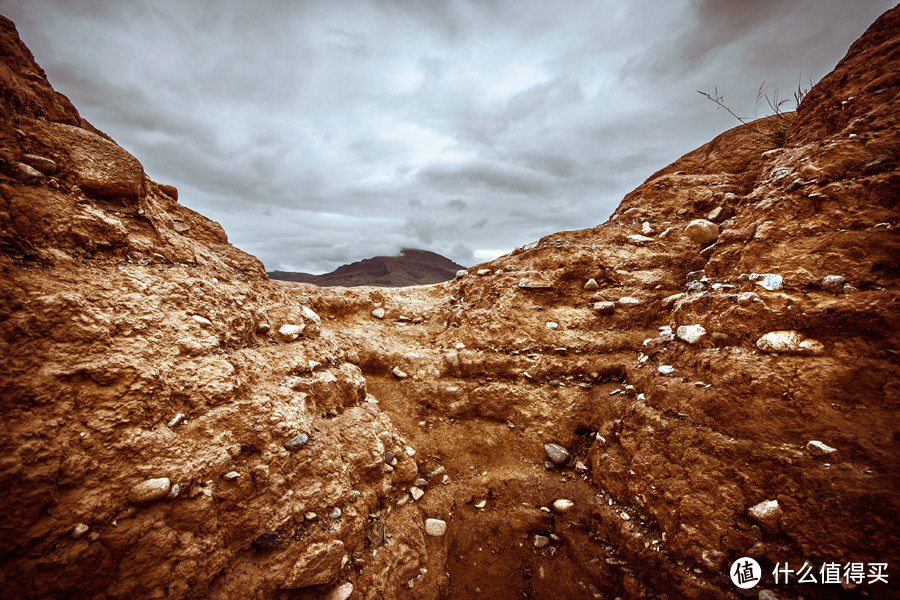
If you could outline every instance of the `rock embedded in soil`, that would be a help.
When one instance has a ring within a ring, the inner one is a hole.
[[[707,244],[716,241],[719,235],[719,227],[714,223],[705,219],[697,219],[690,222],[685,229],[685,235],[697,244]]]
[[[300,433],[290,440],[284,443],[283,447],[289,451],[294,451],[298,449],[307,443],[309,439],[307,435],[302,433]]]
[[[796,331],[791,330],[789,331],[776,331],[770,332],[764,335],[757,340],[756,345],[761,351],[769,353],[805,355],[816,356],[824,354],[825,349],[823,344],[817,340],[805,338],[803,335]]]
[[[549,539],[547,536],[536,534],[534,537],[534,546],[537,550],[545,547],[549,544]]]
[[[22,163],[18,163],[16,166],[18,177],[22,182],[28,184],[40,181],[43,176],[41,172],[29,165]]]
[[[156,478],[147,480],[134,486],[129,490],[128,501],[135,504],[149,503],[163,498],[167,495],[171,486],[171,481],[167,478]]]
[[[39,171],[45,175],[52,175],[56,172],[58,167],[56,162],[51,159],[41,156],[30,154],[25,154],[23,157],[23,162]]]
[[[79,523],[74,526],[71,535],[72,539],[78,539],[82,537],[90,529],[89,526],[83,523]]]
[[[379,307],[380,308],[375,308],[371,313],[375,318],[379,319],[383,319],[385,316],[385,311],[383,308]]]
[[[404,379],[408,378],[408,374],[397,367],[392,368],[392,374],[399,379]]]
[[[813,456],[826,456],[834,454],[838,450],[818,440],[811,440],[806,445],[806,449],[809,454]]]
[[[340,572],[344,551],[344,543],[338,539],[333,541],[309,544],[281,585],[282,589],[297,589],[326,584],[334,580]]]
[[[680,339],[692,345],[696,344],[707,333],[704,327],[698,324],[691,325],[679,326],[676,331],[676,336]]]
[[[416,501],[422,498],[424,494],[423,490],[418,487],[412,486],[409,491],[414,501]]]
[[[588,290],[594,290],[599,289],[599,285],[595,279],[592,278],[587,280],[587,281],[583,287],[583,289]]]
[[[425,522],[425,526],[426,534],[430,536],[437,537],[443,536],[446,531],[447,525],[445,521],[440,519],[428,518]]]
[[[777,500],[767,500],[759,503],[748,509],[748,516],[755,520],[765,529],[771,533],[779,532],[780,528],[780,522],[783,515],[783,510]]]
[[[296,341],[304,329],[304,325],[288,324],[283,324],[278,331],[279,337],[286,342]]]
[[[608,314],[614,312],[616,308],[616,303],[609,301],[602,301],[600,302],[595,302],[593,305],[593,309],[599,313],[604,314]]]
[[[749,276],[749,281],[754,281],[763,288],[770,291],[777,291],[783,289],[783,279],[781,275],[773,274],[758,274],[754,273]]]
[[[574,507],[574,502],[568,499],[558,499],[553,502],[552,506],[554,511],[560,514],[564,514],[570,510]]]
[[[556,465],[562,464],[568,461],[570,456],[568,451],[563,447],[554,443],[549,443],[544,445],[545,452],[550,460]]]
[[[348,600],[352,594],[354,588],[352,582],[346,582],[329,591],[324,597],[324,600]]]
[[[846,281],[845,277],[838,275],[829,275],[822,278],[821,285],[825,290],[836,293],[841,292]]]

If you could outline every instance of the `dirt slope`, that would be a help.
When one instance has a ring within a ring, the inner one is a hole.
[[[0,585],[9,598],[765,598],[889,597],[896,595],[898,554],[898,260],[900,9],[881,17],[801,104],[781,149],[762,146],[755,124],[732,129],[653,175],[625,199],[610,221],[592,229],[554,234],[440,285],[405,288],[332,288],[268,281],[258,260],[230,246],[220,226],[178,204],[176,189],[147,179],[139,162],[84,121],[67,100],[52,90],[9,21],[0,19],[0,342],[2,423]],[[826,563],[888,563],[889,583],[774,584],[776,563],[798,569],[806,560],[817,575]],[[759,560],[765,575],[757,588],[739,591],[728,578],[729,566],[742,555]],[[545,444],[559,444],[569,453],[550,463]]]

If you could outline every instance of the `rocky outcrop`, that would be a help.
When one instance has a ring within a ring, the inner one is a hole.
[[[774,565],[898,563],[895,416],[898,394],[898,172],[896,166],[900,10],[883,15],[803,102],[777,153],[764,145],[757,132],[766,122],[734,128],[653,175],[626,198],[608,222],[592,229],[556,233],[433,287],[332,289],[267,280],[258,260],[232,247],[218,225],[178,204],[175,190],[148,180],[136,160],[86,123],[64,98],[54,93],[7,20],[0,21],[0,101],[11,118],[0,121],[0,401],[4,417],[0,474],[6,510],[0,518],[0,587],[14,598],[736,598],[728,569],[738,557],[753,557],[763,568],[760,597],[891,595],[883,584],[773,584]],[[73,133],[116,157],[118,167],[97,175],[63,137]]]

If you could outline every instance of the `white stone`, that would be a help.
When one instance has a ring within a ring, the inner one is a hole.
[[[392,374],[399,379],[404,379],[408,377],[408,374],[403,371],[397,367],[392,368]]]
[[[652,227],[651,227],[650,223],[645,221],[642,225],[642,234],[646,236],[651,234],[653,231]]]
[[[600,313],[608,314],[614,312],[616,307],[616,303],[609,301],[602,301],[593,303],[593,309]]]
[[[236,479],[240,477],[240,473],[236,471],[229,471],[229,472],[223,475],[222,478],[227,481],[230,481]]]
[[[812,355],[820,355],[824,353],[825,349],[823,344],[817,340],[804,338],[804,336],[797,331],[790,330],[786,331],[775,331],[767,333],[757,340],[756,345],[763,352],[783,354]]]
[[[459,277],[464,276],[468,274],[468,271],[464,269],[463,269],[456,271],[456,277]]]
[[[574,502],[568,499],[558,499],[553,502],[552,506],[554,511],[560,514],[564,514],[574,507]]]
[[[544,448],[547,455],[554,464],[562,464],[569,460],[569,452],[563,447],[557,444],[554,444],[545,444]]]
[[[317,324],[317,325],[321,325],[321,320],[320,316],[311,309],[305,306],[301,306],[301,312],[305,318],[311,320]]]
[[[546,328],[551,329],[557,329],[559,326],[559,324],[551,321],[546,323]]]
[[[425,527],[426,533],[430,536],[439,537],[445,534],[447,525],[445,521],[437,519],[429,518],[425,522]]]
[[[485,276],[491,273],[491,269],[480,269],[475,272],[479,276]]]
[[[474,505],[474,507],[480,509],[484,509],[486,505],[486,500],[482,500],[478,502]]]
[[[279,336],[285,341],[292,341],[296,340],[306,327],[304,325],[286,324],[280,327],[278,331]]]
[[[203,326],[211,326],[212,322],[208,319],[204,317],[197,315],[192,315],[192,319],[199,324]]]
[[[379,307],[380,308],[375,308],[371,313],[374,317],[379,319],[383,319],[385,315],[385,311],[383,308]]]
[[[410,493],[414,501],[416,501],[422,498],[424,494],[423,490],[415,486],[410,488]]]
[[[633,297],[626,296],[619,298],[617,302],[619,306],[635,306],[641,304],[640,300]]]
[[[828,275],[823,278],[821,282],[822,287],[828,291],[837,292],[841,291],[846,280],[845,277],[837,275]]]
[[[783,289],[783,279],[781,275],[773,274],[761,274],[753,273],[749,275],[749,279],[755,282],[762,287],[770,291],[775,291]]]
[[[774,531],[778,529],[783,512],[777,500],[770,500],[761,502],[751,507],[748,511],[748,515],[769,530]]]
[[[585,291],[586,290],[595,290],[599,288],[600,287],[596,280],[592,278],[588,279],[584,286]]]
[[[679,326],[676,333],[677,337],[692,345],[696,343],[707,333],[704,327],[698,324],[693,325]]]
[[[685,233],[690,239],[699,244],[707,244],[713,242],[718,238],[719,232],[718,226],[714,223],[705,219],[697,219],[690,222],[685,229]]]
[[[670,375],[674,374],[675,370],[674,366],[668,365],[660,365],[657,369],[660,374],[666,375]]]
[[[131,488],[128,495],[128,501],[132,503],[146,503],[161,499],[167,495],[172,483],[167,477],[160,478],[150,479],[136,485]]]
[[[634,234],[632,235],[628,235],[627,238],[628,241],[633,244],[641,244],[653,242],[655,241],[651,238],[643,235],[638,234]]]
[[[351,596],[354,589],[352,583],[346,582],[333,589],[325,595],[325,600],[347,600]]]
[[[549,538],[545,536],[541,535],[534,535],[534,547],[538,549],[545,547],[549,542]]]
[[[806,444],[806,448],[809,453],[814,456],[824,456],[832,454],[838,451],[834,448],[829,446],[818,440],[811,440]]]

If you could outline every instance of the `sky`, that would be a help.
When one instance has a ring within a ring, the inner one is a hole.
[[[83,116],[137,157],[153,180],[178,186],[180,203],[222,223],[232,243],[262,260],[268,269],[323,273],[343,264],[409,247],[433,250],[469,267],[557,231],[592,227],[606,220],[624,196],[650,175],[739,122],[696,92],[717,90],[738,115],[753,118],[758,87],[788,99],[800,84],[815,83],[830,71],[868,26],[895,3],[878,0],[483,0],[479,1],[399,0],[0,0],[0,13],[12,20],[56,89],[68,96]]]

